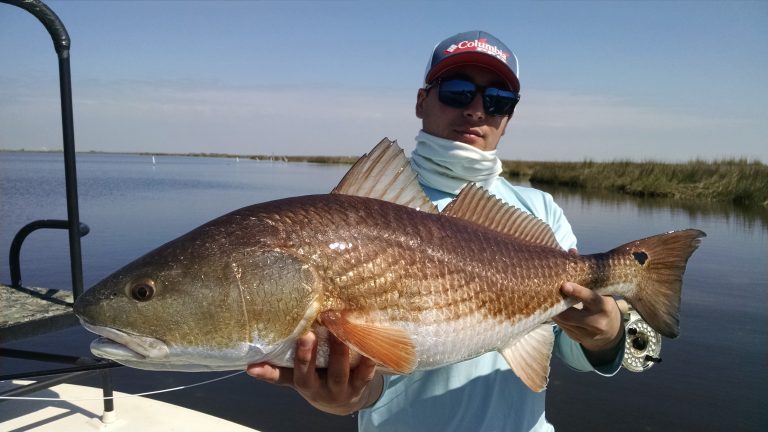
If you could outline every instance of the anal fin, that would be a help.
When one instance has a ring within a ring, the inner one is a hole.
[[[320,314],[319,319],[322,324],[341,341],[360,353],[398,374],[407,374],[413,371],[416,365],[416,358],[415,347],[410,337],[404,330],[390,327],[383,327],[351,322],[343,313],[334,311],[327,311]]]
[[[533,391],[540,392],[544,390],[547,384],[554,341],[554,333],[551,324],[542,324],[527,334],[515,340],[499,351],[516,375]]]

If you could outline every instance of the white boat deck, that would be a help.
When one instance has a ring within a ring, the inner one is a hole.
[[[60,398],[68,401],[7,400],[0,403],[0,431],[8,432],[35,431],[41,432],[136,431],[148,432],[161,431],[166,432],[177,431],[192,432],[199,431],[258,432],[253,429],[203,413],[143,397],[126,397],[125,393],[115,392],[115,410],[104,420],[103,411],[102,390],[98,388],[69,384],[62,384],[25,396],[28,397]],[[14,387],[12,383],[0,383],[0,387],[7,389]],[[19,380],[17,384],[28,383]]]

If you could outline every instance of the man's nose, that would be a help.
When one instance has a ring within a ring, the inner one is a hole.
[[[464,116],[472,119],[478,121],[482,121],[485,117],[485,113],[482,100],[482,94],[478,93],[469,104],[464,109]]]

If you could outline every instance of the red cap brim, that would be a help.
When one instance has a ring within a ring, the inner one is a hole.
[[[480,65],[493,71],[502,77],[515,92],[520,92],[520,87],[519,80],[508,66],[500,60],[491,55],[479,52],[465,52],[450,56],[441,61],[431,69],[426,77],[425,85],[435,80],[434,79],[447,70],[458,66],[472,64]]]

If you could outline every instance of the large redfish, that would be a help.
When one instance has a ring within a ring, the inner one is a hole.
[[[369,357],[391,372],[405,374],[418,369],[435,368],[497,350],[530,388],[541,391],[546,384],[554,337],[550,319],[574,303],[559,292],[562,282],[572,281],[604,294],[624,296],[653,328],[670,338],[677,336],[682,277],[688,259],[705,234],[695,229],[667,233],[628,243],[603,254],[580,256],[563,251],[546,223],[505,204],[475,186],[468,187],[440,214],[425,196],[400,148],[386,140],[357,162],[331,194],[289,198],[246,207],[224,215],[152,251],[109,276],[78,298],[74,309],[87,329],[103,336],[92,344],[93,353],[139,369],[191,371],[241,369],[256,361],[291,367],[296,339],[311,329],[319,334],[318,366],[327,362],[329,331],[350,347],[354,353]]]

